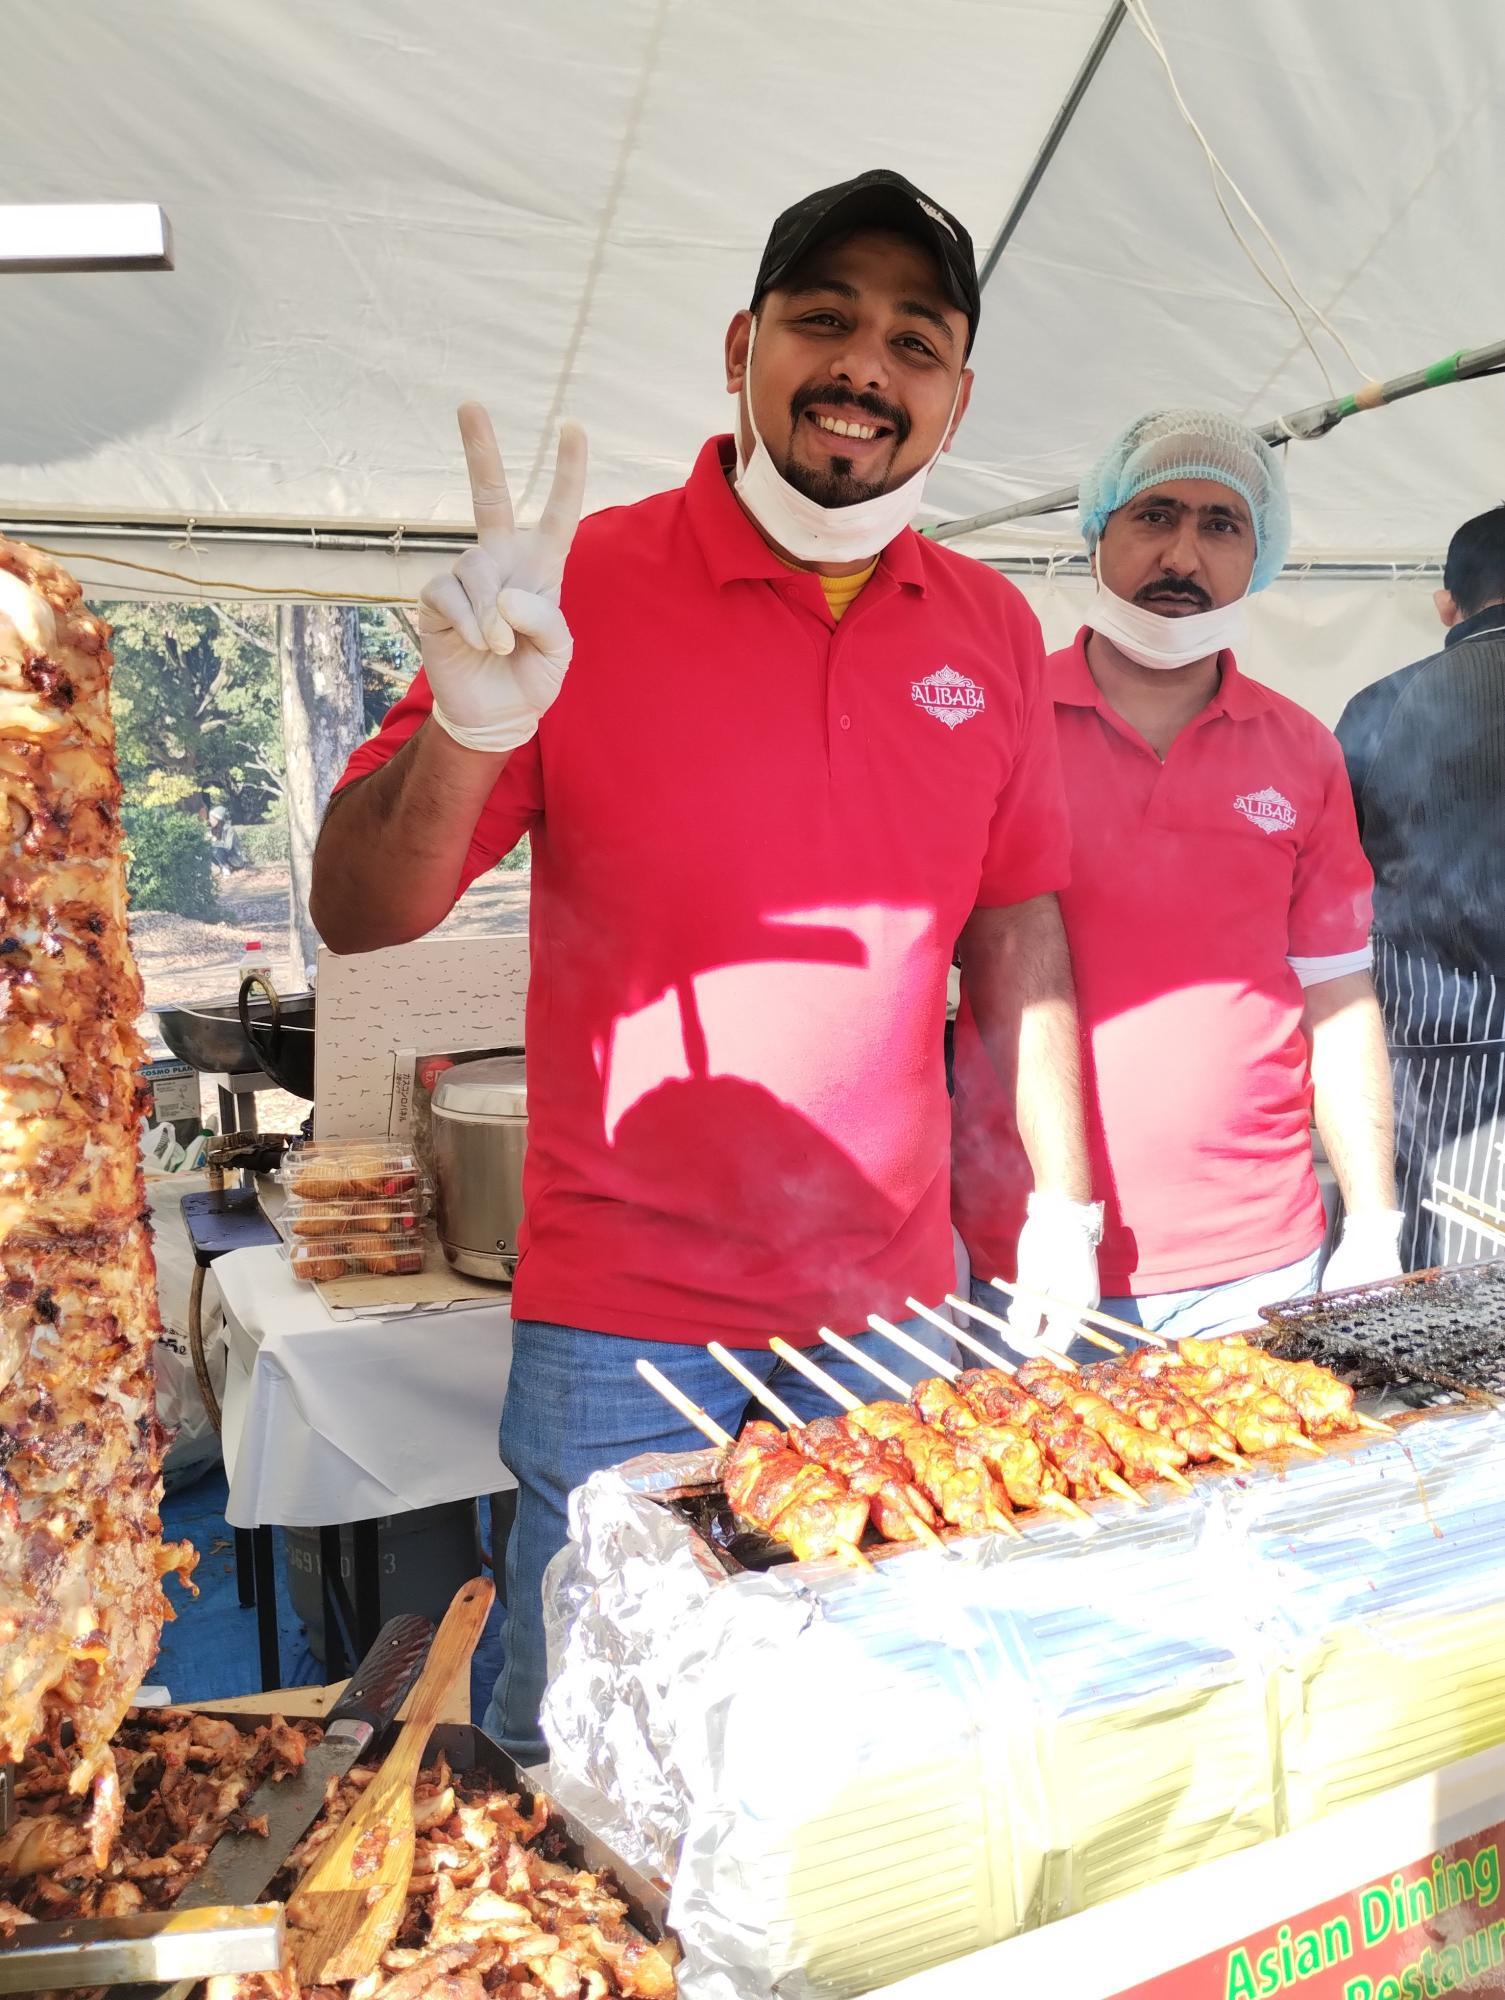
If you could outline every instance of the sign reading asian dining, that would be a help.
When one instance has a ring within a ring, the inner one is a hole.
[[[1333,1899],[1113,1996],[1113,2000],[1265,2000],[1299,1992],[1303,2000],[1435,2000],[1454,1992],[1505,1996],[1505,1903],[1502,1899],[1501,1858],[1505,1822],[1500,1822],[1382,1878],[1362,1884]]]

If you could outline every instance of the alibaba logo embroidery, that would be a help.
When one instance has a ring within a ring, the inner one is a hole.
[[[1234,808],[1252,824],[1267,834],[1287,831],[1295,826],[1297,815],[1293,804],[1274,788],[1268,787],[1259,791],[1242,795],[1234,799]]]
[[[951,730],[985,710],[985,692],[979,685],[947,665],[921,680],[911,683],[911,697],[918,707]]]

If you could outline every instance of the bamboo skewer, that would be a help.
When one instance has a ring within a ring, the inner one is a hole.
[[[954,1383],[961,1372],[959,1368],[934,1353],[904,1330],[876,1314],[869,1314],[868,1324],[871,1329],[929,1367],[933,1373],[948,1383]]]
[[[820,1331],[820,1339],[832,1350],[868,1373],[902,1402],[908,1403],[911,1387],[908,1381],[886,1368],[878,1361],[830,1329],[823,1327]]]
[[[769,1342],[770,1350],[825,1393],[845,1411],[850,1412],[863,1407],[862,1400],[800,1351],[778,1337],[774,1337]]]
[[[1423,1198],[1419,1206],[1447,1222],[1468,1230],[1496,1247],[1505,1247],[1505,1230],[1468,1213],[1449,1202],[1440,1203],[1429,1198]]]
[[[912,1297],[905,1299],[907,1309],[927,1321],[949,1339],[954,1341],[980,1356],[999,1372],[1011,1375],[1017,1372],[1015,1366],[1002,1356],[997,1355],[958,1327],[941,1313]]]
[[[712,1340],[708,1345],[707,1351],[746,1391],[787,1429],[792,1431],[803,1427],[803,1419],[768,1386],[720,1343]]]
[[[1115,1472],[1109,1471],[1098,1471],[1094,1474],[1100,1485],[1106,1489],[1142,1508],[1148,1507],[1148,1502],[1141,1492]]]
[[[1127,1333],[1136,1339],[1163,1346],[1167,1344],[1160,1336],[1146,1333],[1144,1329],[1092,1309],[1081,1308],[1047,1294],[1037,1292],[994,1276],[988,1281],[991,1286],[1037,1309],[1048,1322],[1051,1317],[1072,1322],[1079,1337],[1116,1356],[1122,1356],[1126,1351],[1122,1344],[1097,1329],[1103,1325]]]
[[[644,1359],[638,1359],[635,1369],[673,1408],[714,1445],[723,1448],[730,1447],[735,1440],[722,1427],[651,1363]]]
[[[1013,1376],[1017,1374],[1017,1366],[989,1348],[968,1331],[942,1319],[940,1315],[919,1305],[917,1301],[911,1298],[906,1300],[906,1305],[933,1322],[961,1346],[978,1357],[989,1367],[1004,1375]]]
[[[1029,1340],[1017,1336],[1006,1320],[963,1299],[955,1293],[947,1293],[945,1303],[982,1322],[1025,1351],[1047,1359],[1067,1371],[1078,1372],[1078,1364],[1059,1351],[1038,1340]]]
[[[754,1398],[792,1432],[804,1429],[803,1420],[748,1368],[718,1342],[710,1342],[707,1350]],[[907,1500],[901,1511],[912,1529],[915,1539],[940,1547],[945,1546],[929,1524]]]
[[[1433,1186],[1433,1192],[1458,1205],[1476,1208],[1494,1225],[1505,1227],[1505,1211],[1482,1197],[1473,1195],[1435,1178]]]

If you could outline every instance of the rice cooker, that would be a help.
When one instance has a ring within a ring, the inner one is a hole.
[[[431,1102],[431,1130],[439,1240],[447,1260],[461,1273],[501,1283],[511,1283],[519,1252],[519,1230],[523,1214],[522,1179],[527,1127],[524,1057],[516,1055],[458,1064],[446,1070],[435,1086]]]

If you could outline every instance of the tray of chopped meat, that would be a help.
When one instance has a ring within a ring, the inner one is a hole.
[[[351,1987],[311,1989],[331,2000],[417,2000],[431,1988],[452,2000],[502,1993],[520,2000],[672,2000],[677,1949],[666,1929],[667,1890],[621,1862],[566,1810],[534,1787],[500,1747],[470,1725],[441,1725],[432,1736],[415,1795],[416,1863],[403,1922],[377,1973]],[[295,1772],[320,1732],[317,1722],[170,1709],[130,1712],[111,1746],[120,1783],[122,1816],[107,1854],[101,1853],[87,1798],[70,1789],[74,1753],[36,1744],[16,1772],[16,1818],[0,1842],[0,1943],[28,1923],[169,1909],[227,1826],[258,1830],[244,1809],[262,1780]],[[267,1899],[283,1901],[379,1767],[382,1746],[333,1784],[324,1812],[284,1861]],[[214,1981],[214,2000],[297,2000],[301,1990],[291,1970],[277,1977]]]

